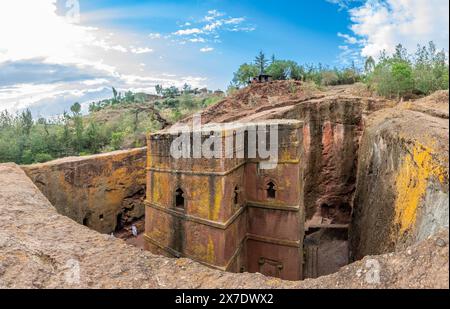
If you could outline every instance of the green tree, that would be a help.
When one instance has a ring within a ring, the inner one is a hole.
[[[74,115],[79,115],[81,111],[81,105],[77,102],[73,104],[70,108]]]
[[[168,88],[164,88],[162,92],[164,98],[174,98],[179,96],[180,94],[180,92],[178,88],[174,86],[172,86]]]
[[[429,94],[440,89],[448,89],[449,74],[447,57],[445,51],[437,51],[435,44],[431,41],[427,47],[418,45],[418,47],[415,55],[416,61],[414,71],[413,73],[416,93],[424,94]]]
[[[50,154],[46,153],[37,153],[34,157],[34,162],[37,163],[42,163],[50,161],[54,159]]]
[[[117,102],[118,94],[117,90],[113,87],[112,86],[113,98],[114,103],[115,103]]]
[[[102,144],[102,139],[100,134],[98,125],[95,122],[91,121],[88,126],[84,135],[84,148],[90,152],[88,153],[97,153],[100,151]]]
[[[28,109],[27,109],[21,113],[20,122],[21,127],[23,132],[26,136],[29,136],[33,125],[33,118],[30,110]]]
[[[288,79],[301,80],[303,74],[302,69],[296,62],[292,61],[280,60],[276,60],[267,67],[267,73],[272,76],[274,80],[286,80]]]
[[[192,88],[189,84],[185,83],[183,86],[182,90],[183,94],[190,94],[192,92]]]
[[[398,61],[404,61],[408,62],[409,57],[408,54],[407,50],[401,45],[403,44],[398,44],[395,49],[395,54],[394,52],[393,58]]]
[[[122,144],[125,136],[125,133],[123,132],[113,132],[111,138],[111,145],[114,150],[117,150],[121,149]]]
[[[413,77],[413,72],[411,66],[408,62],[404,61],[396,61],[392,63],[391,73],[392,71],[392,77],[394,84],[393,86],[395,90],[397,97],[399,98],[403,96],[412,92],[414,84]]]
[[[398,44],[393,55],[389,56],[384,52],[380,55],[379,60],[373,71],[368,74],[367,79],[367,83],[377,91],[381,95],[389,97],[402,97],[414,94],[419,94],[426,95],[441,89],[448,89],[449,72],[448,69],[448,57],[444,51],[438,51],[434,43],[430,42],[427,47],[418,45],[417,50],[413,58],[409,55],[407,50],[402,45]]]
[[[265,72],[265,70],[268,65],[268,59],[267,61],[265,54],[262,52],[264,51],[260,51],[258,55],[255,58],[255,64],[259,70],[259,74],[264,74]]]
[[[75,131],[75,135],[74,146],[78,153],[82,150],[83,140],[83,119],[81,113],[81,105],[77,102],[76,101],[70,108],[72,112],[73,113],[72,118],[74,125]]]
[[[365,61],[364,70],[366,74],[370,74],[375,69],[376,63],[373,57],[372,56],[368,56]]]
[[[158,95],[162,95],[163,88],[162,85],[157,84],[155,87],[155,90]]]
[[[234,73],[233,84],[239,87],[242,86],[247,86],[253,77],[257,76],[259,72],[258,73],[258,68],[256,65],[244,63],[239,67],[238,71]]]

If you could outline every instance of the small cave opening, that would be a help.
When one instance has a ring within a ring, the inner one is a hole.
[[[115,231],[117,232],[123,229],[124,225],[123,215],[124,214],[121,213],[117,214],[116,219],[116,226]]]
[[[272,181],[267,184],[266,194],[267,192],[267,198],[270,199],[275,199],[276,197],[276,187],[274,183]]]

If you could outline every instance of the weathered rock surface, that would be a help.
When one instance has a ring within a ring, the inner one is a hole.
[[[103,235],[57,213],[55,209],[19,167],[13,164],[2,164],[0,168],[0,235],[0,288],[259,288],[445,288],[449,287],[448,269],[449,249],[448,229],[405,250],[398,253],[366,258],[361,261],[345,267],[335,274],[317,279],[300,282],[291,282],[265,277],[259,274],[235,274],[216,271],[186,259],[172,259],[155,256],[150,253],[128,245],[123,241],[107,235]],[[379,272],[374,267],[380,266]]]
[[[301,104],[288,105],[263,111],[258,117],[306,119],[312,132],[304,136],[315,137],[305,144],[311,148],[310,159],[317,163],[309,173],[317,173],[317,197],[323,192],[328,193],[328,201],[336,201],[336,197],[347,197],[344,192],[351,193],[355,185],[350,173],[343,177],[355,163],[357,149],[361,155],[356,192],[353,231],[354,256],[397,251],[377,256],[367,256],[329,276],[297,282],[291,282],[265,277],[259,274],[235,274],[216,271],[189,260],[160,257],[128,245],[123,241],[107,235],[102,235],[58,213],[66,214],[81,223],[88,212],[102,206],[112,210],[123,208],[123,200],[134,200],[133,192],[123,193],[127,187],[139,182],[140,173],[144,174],[144,150],[135,150],[82,158],[69,158],[41,165],[24,167],[37,186],[49,197],[57,201],[54,207],[19,167],[13,164],[0,165],[0,268],[0,287],[13,288],[296,288],[449,288],[448,185],[448,123],[443,121],[448,110],[442,109],[449,95],[440,93],[416,104],[404,103],[393,109],[380,110],[369,117],[361,148],[357,147],[362,130],[359,126],[367,115],[385,103],[374,100],[350,97],[310,99]],[[333,181],[344,181],[346,176],[351,180],[342,186],[333,186]],[[110,192],[121,202],[104,204],[111,201]],[[347,155],[351,158],[350,163],[338,162]],[[348,153],[343,146],[355,142]],[[342,100],[348,103],[338,103],[334,100]],[[103,224],[97,227],[102,232]],[[311,204],[318,205],[312,198]]]
[[[358,258],[371,254],[378,254],[393,251],[429,237],[439,229],[449,225],[449,166],[448,153],[449,149],[448,92],[443,91],[416,102],[399,104],[396,108],[382,110],[373,114],[369,117],[360,147],[357,188],[354,201],[354,211],[351,235],[353,257]]]
[[[354,207],[350,233],[352,258],[362,259],[329,276],[297,282],[289,282],[254,274],[234,274],[213,270],[187,259],[172,259],[161,257],[128,245],[122,240],[96,232],[80,224],[84,223],[100,232],[108,233],[116,228],[119,215],[124,221],[144,215],[142,203],[145,185],[145,148],[79,158],[67,158],[47,163],[20,168],[13,164],[0,165],[0,287],[17,288],[307,288],[449,288],[449,230],[448,153],[449,147],[448,92],[439,92],[423,100],[401,103],[390,109],[391,102],[356,96],[345,87],[329,93],[297,92],[299,83],[273,83],[268,86],[260,85],[208,109],[204,114],[207,122],[243,121],[279,118],[299,119],[305,122],[304,143],[308,168],[305,173],[307,220],[317,216],[335,223],[349,223],[349,206]]]
[[[299,82],[289,81],[276,81],[269,83],[252,85],[241,90],[215,105],[208,108],[202,113],[202,123],[244,122],[271,119],[296,119],[304,122],[304,141],[305,157],[307,168],[304,175],[305,187],[305,202],[307,220],[315,220],[315,217],[329,216],[328,210],[336,214],[331,216],[335,223],[348,223],[351,211],[353,195],[356,183],[356,168],[358,157],[359,142],[364,128],[365,117],[380,109],[393,106],[393,102],[386,99],[358,96],[352,91],[352,87],[336,87],[324,92],[314,89],[310,89],[305,85]],[[190,118],[181,121],[189,122]],[[327,210],[323,211],[322,206]]]
[[[143,203],[145,195],[145,168],[146,152],[145,148],[120,151],[84,157],[69,157],[41,164],[26,166],[21,167],[60,213],[84,225],[103,233],[110,233],[130,221],[143,217],[145,209]]]
[[[304,144],[307,166],[304,177],[305,187],[305,203],[307,219],[312,219],[314,215],[326,217],[336,223],[349,223],[352,204],[352,199],[356,183],[356,168],[358,160],[359,143],[364,127],[364,123],[366,115],[390,105],[388,101],[378,99],[339,95],[310,100],[298,104],[287,110],[280,112],[276,117],[301,120],[305,122],[304,131]]]

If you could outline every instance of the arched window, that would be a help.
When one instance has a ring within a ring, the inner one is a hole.
[[[179,189],[176,190],[175,195],[175,207],[180,208],[185,208],[185,201],[184,194],[183,190],[179,188]]]
[[[274,182],[270,181],[267,185],[266,191],[267,193],[267,198],[270,199],[275,199],[276,197],[276,184],[275,186]]]
[[[234,190],[234,192],[233,201],[234,205],[238,205],[239,203],[239,188],[237,185]]]

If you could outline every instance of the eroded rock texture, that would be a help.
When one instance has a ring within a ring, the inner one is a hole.
[[[374,114],[369,118],[361,144],[357,188],[354,203],[354,211],[351,235],[353,256],[357,259],[369,254],[378,254],[393,251],[433,235],[440,228],[449,226],[449,170],[448,153],[449,149],[448,92],[439,92],[434,95],[417,102],[401,104],[394,108],[382,110]]]
[[[364,122],[366,115],[389,105],[388,101],[350,96],[330,96],[324,98],[309,100],[296,105],[290,109],[280,113],[277,117],[298,119],[305,122],[304,131],[304,139],[305,157],[307,168],[304,175],[306,216],[306,220],[314,220],[314,217],[327,219],[334,223],[349,224],[352,202],[352,197],[355,190],[359,143],[364,127]]]
[[[19,167],[13,164],[2,164],[0,168],[0,235],[0,288],[258,288],[441,288],[448,288],[448,229],[403,251],[393,254],[370,257],[341,269],[338,273],[317,279],[298,282],[291,282],[265,277],[259,274],[232,274],[210,269],[187,259],[172,259],[156,256],[128,245],[123,241],[91,230],[58,213]],[[369,280],[372,276],[374,261],[379,265],[379,280]]]
[[[306,89],[298,82],[277,81],[267,84],[258,84],[248,87],[219,103],[206,109],[202,114],[202,121],[206,123],[218,122],[222,123],[235,121],[242,122],[270,119],[294,119],[304,122],[303,137],[306,163],[307,167],[304,175],[306,218],[317,223],[324,217],[335,223],[348,223],[350,217],[352,200],[355,189],[359,143],[364,127],[366,117],[372,113],[383,108],[393,106],[393,102],[384,99],[358,96],[352,94],[350,90],[344,87],[330,90],[326,92],[314,91]]]
[[[145,167],[146,153],[145,149],[134,149],[84,157],[78,157],[66,158],[46,163],[21,167],[55,207],[59,213],[102,233],[109,233],[121,228],[124,224],[144,216],[144,208],[143,203],[145,196]]]

